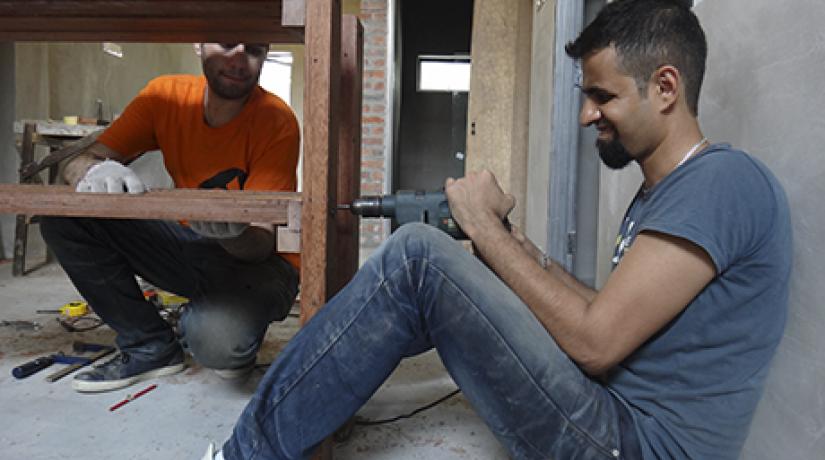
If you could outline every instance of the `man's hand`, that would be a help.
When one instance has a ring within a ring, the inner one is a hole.
[[[449,204],[452,216],[464,232],[472,239],[478,230],[490,225],[502,225],[504,218],[508,215],[515,205],[515,200],[512,195],[504,193],[492,173],[486,169],[480,172],[470,172],[465,177],[457,179],[448,178],[445,183],[445,191]]]
[[[108,193],[122,193],[126,192],[134,194],[142,193],[146,191],[146,187],[138,177],[131,169],[116,161],[107,159],[90,167],[85,174],[77,184],[76,188],[76,192]]]
[[[217,239],[231,239],[239,237],[250,225],[246,223],[224,222],[198,221],[193,221],[189,223],[191,229],[202,236]]]

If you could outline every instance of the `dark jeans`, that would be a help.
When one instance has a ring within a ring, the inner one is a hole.
[[[41,224],[43,237],[79,292],[94,310],[117,334],[117,346],[139,360],[160,359],[177,352],[180,346],[174,332],[152,304],[146,301],[135,279],[136,274],[157,287],[191,299],[179,320],[182,344],[200,364],[212,368],[223,369],[240,367],[254,360],[269,323],[274,320],[282,320],[288,313],[297,294],[298,272],[282,258],[274,254],[262,263],[242,262],[228,254],[216,241],[201,237],[190,229],[177,223],[161,221],[44,217]]]
[[[494,273],[444,233],[424,224],[409,224],[400,228],[365,264],[351,281],[294,337],[267,372],[222,449],[226,459],[305,459],[316,445],[349,419],[373,394],[403,358],[435,348],[453,379],[502,444],[518,459],[639,459],[638,440],[622,403],[600,383],[590,378],[563,352],[525,304]]]

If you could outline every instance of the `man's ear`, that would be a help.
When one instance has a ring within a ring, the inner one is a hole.
[[[194,43],[192,44],[196,55],[199,57],[201,56],[201,48],[202,44],[200,43]]]
[[[680,98],[681,88],[681,75],[678,69],[673,66],[667,65],[658,68],[653,74],[651,84],[654,93],[653,95],[661,104],[661,108],[666,111],[673,107]]]

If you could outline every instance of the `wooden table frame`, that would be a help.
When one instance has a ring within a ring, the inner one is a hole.
[[[276,193],[209,191],[210,205],[201,205],[204,193],[181,190],[115,198],[90,194],[80,197],[71,190],[54,186],[38,186],[48,190],[42,194],[34,193],[25,185],[5,185],[0,188],[0,213],[115,216],[114,209],[153,209],[158,212],[143,213],[142,218],[161,218],[160,206],[152,204],[165,198],[177,202],[175,218],[193,217],[204,209],[215,220],[237,218],[237,213],[251,210],[261,199],[274,209],[286,208],[281,204],[300,199],[302,211],[301,321],[306,322],[357,270],[358,252],[357,219],[335,212],[337,203],[349,201],[357,196],[360,182],[361,105],[363,32],[356,16],[342,17],[340,0],[28,0],[0,1],[0,41],[250,42],[306,43],[303,151],[303,191],[299,195]],[[130,206],[117,206],[106,202],[112,200],[130,200]],[[332,452],[327,442],[321,452]],[[228,201],[230,205],[220,207],[219,202]]]
[[[355,270],[352,261],[357,264],[357,222],[348,216],[336,216],[335,204],[357,197],[360,177],[361,89],[363,32],[356,17],[342,18],[340,0],[28,0],[0,1],[0,41],[47,41],[222,42],[229,41],[304,42],[306,55],[303,135],[304,149],[302,207],[302,317],[304,321],[313,315]],[[93,216],[106,217],[107,212],[94,207],[95,198],[86,198],[82,207],[68,195],[75,193],[65,189],[53,192],[66,195],[63,209],[46,210],[26,207],[29,194],[23,186],[4,186],[0,193],[8,199],[0,200],[0,212],[42,213],[75,215],[85,210]],[[150,194],[144,197],[126,197],[135,200],[134,210],[153,199]],[[218,219],[222,214],[212,206],[210,211]],[[295,197],[289,193],[283,200],[292,201]],[[340,260],[350,261],[347,267],[341,267]],[[10,201],[16,204],[13,212],[9,205]],[[278,200],[278,194],[273,192],[272,199]],[[182,196],[174,199],[189,200]]]

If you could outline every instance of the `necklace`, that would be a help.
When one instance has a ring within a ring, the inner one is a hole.
[[[675,170],[677,168],[687,161],[704,143],[709,140],[704,136],[701,140],[690,149],[689,149],[680,162],[676,165]]]
[[[681,160],[672,170],[675,170],[688,160],[691,156],[695,154],[702,145],[709,140],[704,136],[701,140],[689,149]],[[650,188],[646,187],[643,184],[641,190],[643,196],[646,196],[650,192]]]

